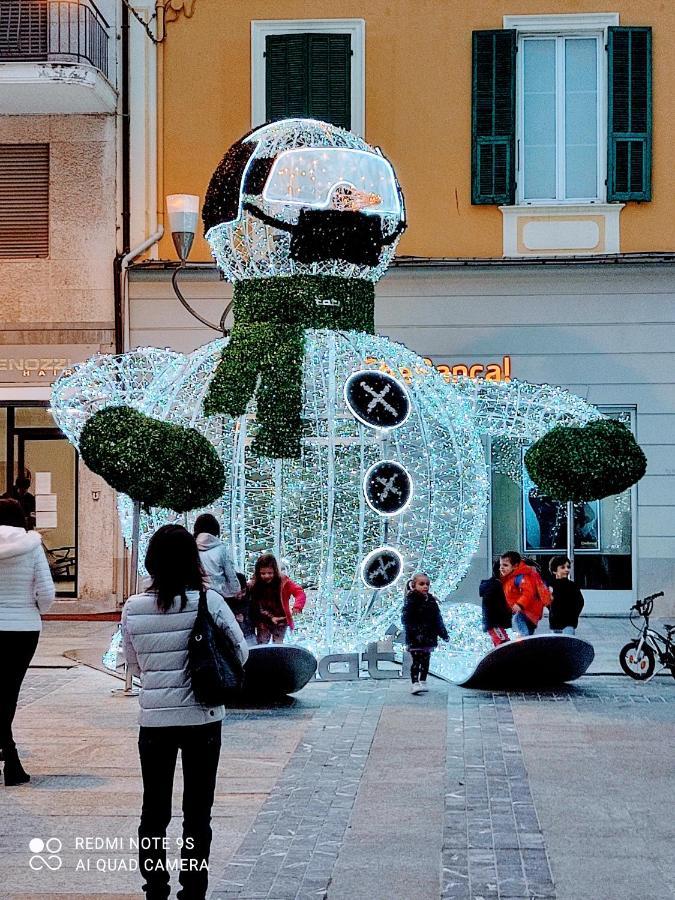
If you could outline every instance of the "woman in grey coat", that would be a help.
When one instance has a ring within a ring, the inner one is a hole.
[[[144,563],[152,581],[146,592],[128,598],[123,611],[122,624],[126,657],[130,670],[141,678],[139,750],[143,780],[143,803],[139,831],[139,859],[147,900],[166,900],[170,894],[170,879],[164,840],[172,814],[172,792],[177,753],[181,751],[183,778],[183,839],[179,875],[181,900],[204,900],[208,884],[208,862],[211,839],[211,815],[221,743],[221,725],[225,712],[224,706],[206,707],[199,704],[192,691],[187,668],[188,640],[196,618],[200,592],[204,590],[204,576],[195,539],[181,525],[165,525],[151,537]],[[248,647],[231,610],[216,591],[206,590],[207,604],[215,622],[230,637],[243,664],[248,656]]]

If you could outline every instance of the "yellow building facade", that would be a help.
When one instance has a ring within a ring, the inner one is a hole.
[[[365,0],[358,2],[259,0],[243,4],[227,0],[194,0],[191,18],[182,17],[174,23],[168,40],[161,46],[159,122],[159,195],[181,192],[203,195],[212,172],[228,146],[261,121],[254,111],[261,86],[254,81],[262,60],[256,57],[256,29],[268,23],[311,31],[352,27],[352,53],[359,55],[360,76],[351,82],[352,92],[362,96],[362,114],[352,127],[381,147],[394,164],[406,197],[409,227],[399,246],[398,255],[440,258],[496,258],[506,255],[541,255],[538,250],[505,254],[504,213],[496,206],[476,206],[471,203],[472,32],[513,26],[522,34],[536,33],[548,21],[558,34],[599,33],[605,40],[609,21],[621,26],[650,26],[653,34],[653,99],[652,201],[628,204],[620,211],[618,247],[599,240],[590,252],[640,253],[675,250],[675,226],[670,206],[674,179],[670,149],[675,143],[675,100],[669,87],[675,81],[675,58],[668,48],[675,26],[675,5],[645,4],[635,0],[549,3],[536,0],[471,4],[435,1],[412,4],[403,0]],[[199,238],[192,259],[209,260],[208,246]],[[559,252],[589,252],[587,241],[582,247],[550,248]],[[162,259],[173,255],[168,238],[159,246]],[[599,66],[604,73],[606,50],[599,46]]]

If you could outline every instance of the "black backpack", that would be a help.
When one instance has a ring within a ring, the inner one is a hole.
[[[224,703],[240,690],[243,682],[244,670],[232,641],[226,633],[216,625],[208,608],[205,591],[201,590],[199,596],[199,604],[196,618],[188,643],[188,669],[193,693],[200,704],[207,706],[217,706]]]

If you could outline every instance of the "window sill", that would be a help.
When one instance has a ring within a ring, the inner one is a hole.
[[[503,216],[503,253],[505,257],[588,255],[620,253],[619,216],[624,204],[588,203],[558,203],[546,205],[525,204],[499,207]]]

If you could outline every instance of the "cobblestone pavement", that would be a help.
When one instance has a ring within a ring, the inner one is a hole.
[[[532,798],[508,695],[478,694],[463,695],[457,698],[450,692],[447,741],[448,755],[448,787],[444,828],[442,897],[463,900],[474,898],[555,898],[555,893],[542,833]]]
[[[367,900],[454,898],[458,900],[620,900],[638,897],[653,900],[675,898],[672,852],[675,831],[667,804],[657,805],[652,798],[672,796],[675,783],[669,751],[675,739],[675,684],[669,676],[642,685],[620,676],[592,676],[556,691],[533,693],[470,692],[433,680],[430,694],[412,698],[405,680],[312,684],[295,700],[271,709],[233,709],[224,726],[223,798],[215,811],[210,900],[240,897],[249,900]],[[127,786],[114,793],[104,749],[97,749],[100,768],[89,768],[83,754],[77,804],[91,792],[106,790],[106,815],[116,817],[111,833],[133,833],[140,800],[134,748],[135,734],[126,701],[98,701],[96,709],[105,706],[105,728],[115,730],[115,717],[125,716],[124,731],[116,732],[116,753],[134,761]],[[82,669],[48,671],[35,669],[26,676],[19,715],[32,713],[36,724],[49,728],[52,706],[69,710],[72,727],[99,714],[80,708],[94,688],[106,691],[111,684],[103,675]],[[40,775],[41,758],[35,750],[36,789],[20,788],[10,795],[20,803],[0,808],[9,849],[13,832],[22,829],[22,814],[47,815],[52,825],[61,812],[55,789],[57,770]],[[49,892],[27,894],[24,882],[6,897],[47,899],[93,897],[94,889],[76,894],[73,879],[66,872]],[[103,896],[130,896],[138,875],[123,880],[101,875],[94,887]],[[382,838],[366,854],[362,870],[344,864],[371,835]],[[427,781],[440,789],[418,793],[415,787]]]
[[[258,815],[253,827],[243,840],[212,895],[213,900],[235,896],[249,898],[305,898],[325,896],[349,821],[351,812],[386,695],[380,681],[361,684],[332,684],[329,696],[313,718],[298,747]]]

